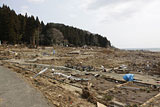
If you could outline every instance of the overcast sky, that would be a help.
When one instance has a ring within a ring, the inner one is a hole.
[[[42,19],[45,23],[49,22],[62,23],[72,26],[87,30],[93,33],[97,33],[107,37],[115,47],[122,48],[160,48],[160,0],[0,0],[0,5],[5,4],[16,11],[16,13],[20,13],[25,14],[26,12],[30,15],[38,16],[41,21]]]

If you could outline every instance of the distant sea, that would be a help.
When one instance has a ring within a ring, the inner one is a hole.
[[[160,52],[160,48],[122,48],[125,50],[138,50],[147,51],[156,52]]]

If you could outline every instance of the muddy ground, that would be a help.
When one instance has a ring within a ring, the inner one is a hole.
[[[29,83],[42,92],[45,97],[56,107],[97,107],[97,101],[109,107],[138,106],[148,106],[152,105],[156,107],[160,106],[159,102],[160,97],[153,98],[160,93],[160,53],[156,52],[142,51],[128,51],[124,50],[114,49],[95,47],[63,47],[59,46],[47,47],[40,47],[37,49],[31,49],[25,46],[20,46],[18,45],[14,46],[8,45],[0,46],[0,64],[14,70],[16,72],[22,74],[23,77],[28,80],[28,84]],[[123,75],[128,73],[135,74],[135,79],[138,81],[132,82],[127,82],[123,80]],[[34,78],[35,74],[46,68],[48,68],[48,70],[42,74]]]

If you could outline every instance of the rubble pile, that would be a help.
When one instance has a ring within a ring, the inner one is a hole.
[[[55,46],[51,47],[40,47],[36,49],[30,48],[23,46],[9,46],[0,46],[0,64],[7,67],[20,74],[35,87],[42,92],[45,97],[54,105],[58,107],[95,107],[100,104],[107,106],[112,106],[116,105],[117,107],[128,106],[139,106],[148,103],[153,97],[152,105],[157,105],[160,103],[157,103],[158,98],[155,99],[154,97],[160,93],[160,53],[156,52],[142,51],[130,51],[114,49],[110,49],[94,47],[81,48]],[[134,74],[134,80],[130,82],[123,79],[124,74]]]

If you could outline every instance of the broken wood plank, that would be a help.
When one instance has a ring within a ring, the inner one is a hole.
[[[117,107],[117,106],[120,107],[125,107],[127,105],[123,103],[115,100],[110,103],[112,104]]]
[[[140,88],[134,87],[126,87],[124,86],[119,88],[125,89],[136,90],[140,90]]]
[[[98,102],[97,103],[97,107],[106,107],[106,106]]]
[[[159,98],[160,98],[160,93],[158,94],[147,101],[141,105],[141,107],[145,107],[151,103],[152,102]]]
[[[133,83],[131,82],[127,82],[125,83],[116,85],[115,87],[105,91],[105,93],[106,93],[110,91],[117,89],[115,88],[120,88],[122,86]]]

